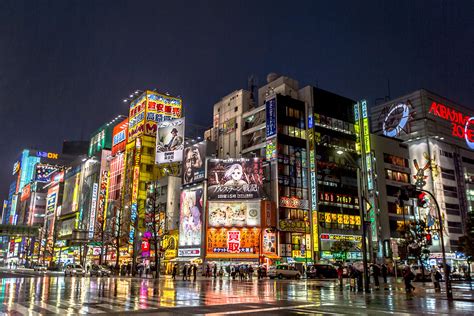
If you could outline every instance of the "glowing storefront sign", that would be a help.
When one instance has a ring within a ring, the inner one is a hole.
[[[308,209],[309,207],[309,201],[307,200],[300,199],[297,197],[289,197],[282,196],[279,200],[279,205],[280,207],[291,208],[297,208]]]
[[[57,159],[59,158],[59,154],[55,153],[47,152],[38,151],[36,154],[37,157],[39,157],[51,159]]]
[[[465,140],[467,145],[470,149],[474,150],[474,132],[472,128],[470,128],[474,119],[474,117],[467,116],[462,113],[447,106],[433,101],[430,107],[429,113],[434,115],[447,121],[451,122],[452,132],[452,136],[463,139]]]
[[[207,232],[207,256],[212,258],[227,257],[258,257],[258,249],[260,245],[260,234],[261,230],[258,228],[210,228]]]
[[[332,234],[321,234],[320,236],[321,240],[338,241],[346,241],[361,242],[362,240],[362,236],[356,235],[350,235]]]

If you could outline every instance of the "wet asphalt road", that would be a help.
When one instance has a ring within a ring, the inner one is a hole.
[[[227,279],[199,279],[195,282],[178,280],[174,281],[168,278],[160,279],[72,277],[41,275],[36,273],[26,274],[0,272],[0,313],[10,315],[31,315],[54,314],[70,315],[85,314],[156,314],[160,315],[223,314],[247,314],[290,315],[317,314],[326,315],[343,314],[352,315],[369,314],[374,315],[407,313],[420,315],[443,314],[473,315],[474,310],[474,301],[470,300],[473,292],[464,285],[454,289],[460,299],[450,303],[444,297],[443,293],[437,295],[429,284],[425,287],[416,283],[417,289],[413,295],[404,293],[401,283],[387,285],[385,289],[375,290],[368,294],[351,292],[347,289],[340,290],[334,281],[318,280],[270,280],[234,281]]]

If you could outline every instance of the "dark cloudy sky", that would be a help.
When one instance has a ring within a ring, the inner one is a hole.
[[[6,198],[13,163],[22,148],[30,147],[58,152],[64,139],[77,139],[87,136],[102,123],[127,110],[121,100],[135,89],[154,88],[183,96],[187,119],[196,124],[211,125],[212,104],[234,89],[246,88],[248,75],[255,74],[262,85],[268,71],[288,75],[300,81],[300,85],[313,84],[355,99],[366,98],[371,102],[387,94],[387,80],[390,79],[392,97],[423,87],[474,108],[474,0],[387,1],[153,1],[67,1],[38,1],[2,0],[0,4],[0,124],[2,131],[0,138],[0,198]]]

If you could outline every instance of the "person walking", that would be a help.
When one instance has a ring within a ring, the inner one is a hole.
[[[415,290],[415,288],[411,283],[415,276],[413,272],[411,270],[409,266],[405,266],[404,270],[403,268],[402,276],[404,280],[405,285],[405,289],[407,293],[408,293]]]
[[[217,264],[215,264],[213,268],[213,278],[215,279],[217,276]]]
[[[172,279],[174,280],[176,279],[177,269],[177,264],[175,264],[172,269]]]
[[[211,275],[210,267],[208,263],[206,267],[206,272],[205,276],[208,277],[212,276]]]
[[[245,267],[241,266],[239,268],[239,274],[240,280],[241,282],[244,278],[244,268]]]
[[[222,279],[224,272],[223,267],[222,269],[222,265],[219,270],[219,278]]]
[[[388,269],[387,265],[384,263],[383,262],[381,269],[382,276],[384,281],[384,284],[387,284],[387,282]]]
[[[434,286],[435,292],[439,292],[441,291],[440,282],[442,278],[442,276],[441,274],[436,267],[433,267],[431,271],[431,278]]]
[[[189,265],[187,271],[187,280],[190,281],[191,279],[192,272],[193,266],[194,265]]]
[[[182,269],[183,276],[182,279],[184,282],[187,278],[187,268],[186,263],[183,267],[183,271]]]
[[[374,284],[376,289],[379,289],[380,283],[379,285],[380,268],[377,264],[372,264],[372,273],[374,280]]]
[[[197,273],[197,265],[193,265],[193,271],[192,269],[193,277],[193,281],[196,281]]]
[[[337,274],[339,282],[339,286],[341,290],[343,287],[343,269],[342,265],[339,265],[338,269],[337,270]]]

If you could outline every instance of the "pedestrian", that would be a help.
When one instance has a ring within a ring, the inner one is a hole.
[[[377,264],[372,264],[372,273],[374,280],[375,288],[378,289],[379,289],[380,283],[379,285],[380,268]]]
[[[382,276],[384,281],[384,284],[387,284],[387,282],[388,269],[387,265],[384,263],[383,262],[381,269]]]
[[[174,280],[176,279],[177,269],[177,264],[174,264],[173,268],[172,269],[172,279]]]
[[[343,287],[343,270],[342,265],[339,265],[338,269],[337,270],[337,274],[339,282],[339,286],[341,290]]]
[[[260,280],[262,275],[262,273],[261,266],[258,266],[257,271],[257,276],[258,280]]]
[[[252,280],[252,278],[254,270],[252,266],[250,265],[248,269],[249,280]]]
[[[222,265],[219,270],[219,278],[222,279],[224,272],[223,267],[222,269]]]
[[[414,273],[411,270],[409,266],[405,266],[404,270],[403,268],[402,276],[404,280],[405,285],[405,289],[407,293],[408,293],[415,290],[415,288],[411,283],[415,277]]]
[[[197,273],[197,265],[193,265],[193,281],[196,281]]]
[[[244,268],[245,267],[241,266],[239,268],[239,276],[241,281],[243,280],[244,276]]]
[[[210,277],[211,273],[210,271],[210,267],[208,263],[206,266],[206,270],[205,275],[206,277]]]
[[[437,267],[433,267],[431,271],[431,278],[434,285],[435,291],[435,292],[439,292],[441,291],[440,282],[442,278],[442,276],[440,272],[435,268]]]
[[[191,278],[193,267],[194,266],[190,264],[188,267],[187,274],[187,280],[190,281],[191,279]]]
[[[215,264],[213,268],[213,278],[216,278],[217,276],[217,264]]]
[[[230,271],[231,271],[230,273],[233,280],[235,280],[236,275],[236,271],[234,266],[231,266]]]
[[[182,273],[183,271],[183,276],[182,278],[184,282],[187,278],[187,270],[186,263],[183,267]]]

